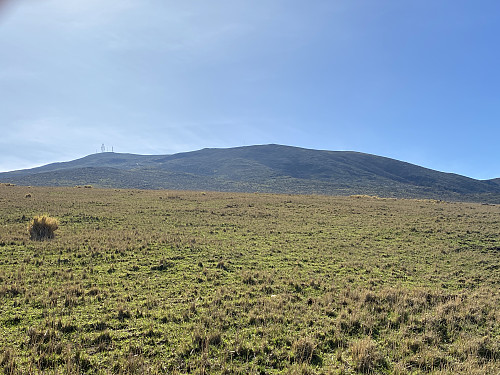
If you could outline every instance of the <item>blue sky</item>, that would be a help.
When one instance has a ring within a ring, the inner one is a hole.
[[[358,151],[395,158],[435,169],[484,179],[500,177],[500,50],[497,43],[500,32],[500,2],[484,0],[401,1],[269,0],[189,0],[9,0],[0,2],[0,171],[31,167],[52,162],[72,160],[100,150],[102,143],[118,152],[146,154],[167,154],[204,148],[276,143],[317,149]]]

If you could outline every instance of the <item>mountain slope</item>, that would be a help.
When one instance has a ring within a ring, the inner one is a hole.
[[[482,181],[454,174],[440,172],[388,158],[356,152],[313,150],[281,145],[261,145],[224,149],[208,149],[171,155],[143,155],[108,153],[94,154],[70,162],[50,164],[39,168],[4,173],[0,173],[0,181],[29,185],[51,185],[66,186],[88,184],[105,187],[162,189],[240,191],[251,192],[336,194],[340,195],[363,194],[397,197],[428,198],[455,200],[476,200],[493,202],[500,201],[500,183],[494,180]]]

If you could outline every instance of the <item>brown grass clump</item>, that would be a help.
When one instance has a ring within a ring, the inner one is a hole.
[[[294,355],[295,361],[300,363],[304,362],[308,363],[311,362],[315,353],[316,347],[315,343],[311,339],[307,338],[301,338],[293,344],[292,349]]]
[[[9,348],[5,349],[4,349],[1,357],[0,364],[0,369],[3,369],[4,374],[14,374],[16,371],[17,364],[16,364],[13,350]]]
[[[54,233],[58,228],[58,223],[57,219],[50,217],[46,215],[42,215],[34,218],[30,223],[28,227],[28,231],[30,235],[31,240],[41,241],[46,239],[50,239],[54,238]]]
[[[380,353],[375,342],[370,338],[365,338],[352,343],[350,349],[351,349],[352,357],[356,370],[363,373],[370,373],[374,371],[380,367],[384,367],[385,363],[383,356]]]

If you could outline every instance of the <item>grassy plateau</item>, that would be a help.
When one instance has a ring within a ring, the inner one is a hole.
[[[500,374],[500,206],[423,200],[386,199],[364,196],[342,197],[200,192],[28,187],[0,185],[0,373],[13,374],[351,374],[363,373],[382,374]],[[32,218],[45,214],[58,220],[58,228],[53,239],[43,241],[31,240],[27,228]]]

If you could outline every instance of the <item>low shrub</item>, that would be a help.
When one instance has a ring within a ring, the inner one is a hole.
[[[46,239],[50,239],[54,238],[54,233],[58,228],[58,223],[57,219],[50,217],[46,215],[41,215],[43,216],[38,216],[33,219],[30,223],[28,227],[28,231],[32,240],[36,240],[41,241]]]

